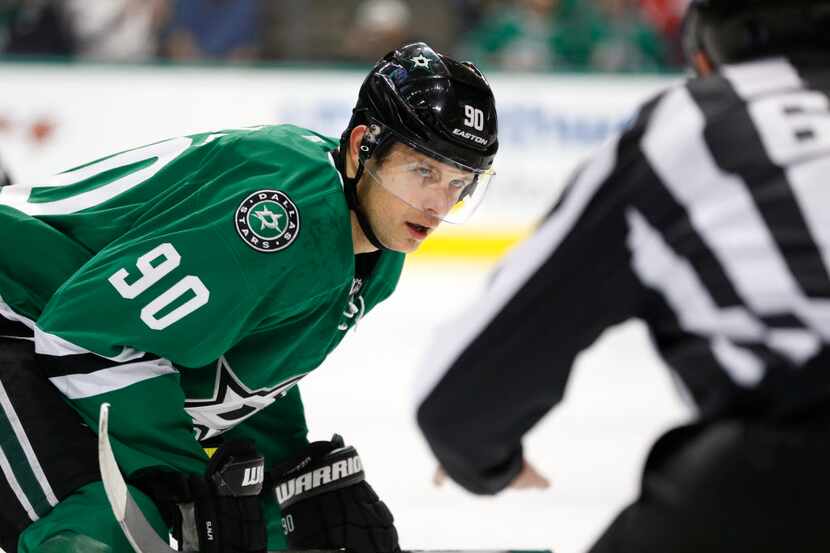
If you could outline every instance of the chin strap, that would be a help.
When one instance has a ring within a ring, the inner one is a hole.
[[[366,214],[359,202],[357,194],[357,184],[364,171],[363,163],[359,162],[355,177],[352,178],[348,177],[345,167],[345,152],[339,149],[334,156],[336,169],[340,172],[344,186],[345,195],[348,207],[356,214],[359,224],[363,232],[372,245],[380,250],[389,250],[382,243],[374,232]]]

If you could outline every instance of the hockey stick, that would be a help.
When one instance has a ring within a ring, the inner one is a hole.
[[[156,533],[132,497],[115,459],[108,433],[109,403],[103,403],[100,408],[98,434],[98,447],[100,472],[105,491],[115,517],[128,541],[136,553],[178,553]],[[549,550],[492,550],[412,550],[401,553],[553,553]],[[307,550],[302,552],[283,551],[271,553],[343,553],[343,550]]]
[[[99,465],[104,488],[114,514],[125,536],[136,553],[178,553],[173,549],[157,534],[135,502],[128,490],[127,485],[121,473],[114,456],[108,434],[109,403],[102,403],[99,415],[98,442]]]

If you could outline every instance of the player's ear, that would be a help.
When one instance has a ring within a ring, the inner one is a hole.
[[[352,157],[356,165],[357,163],[360,145],[368,128],[366,125],[358,125],[352,129],[349,142],[350,157]]]
[[[713,65],[709,57],[703,51],[697,51],[693,57],[692,61],[694,68],[698,75],[705,77],[713,73],[714,70]]]

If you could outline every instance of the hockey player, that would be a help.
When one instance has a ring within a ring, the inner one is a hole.
[[[143,513],[162,537],[170,527],[185,550],[221,553],[261,552],[283,548],[346,548],[363,553],[399,550],[392,515],[364,480],[359,457],[338,438],[309,444],[297,382],[317,366],[364,314],[394,292],[406,251],[413,251],[443,221],[460,222],[478,205],[492,175],[490,167],[498,147],[495,102],[487,82],[472,64],[454,61],[417,42],[385,55],[363,82],[350,124],[338,141],[308,130],[287,125],[225,130],[170,139],[79,166],[35,186],[14,185],[0,189],[0,482],[2,547],[8,552],[130,552],[130,547],[114,519],[99,480],[94,429],[101,402],[111,403],[110,431],[117,460]]]
[[[830,491],[830,311],[830,206],[827,177],[830,166],[830,40],[830,0],[694,0],[689,7],[684,30],[688,60],[698,75],[646,103],[629,129],[600,149],[572,180],[561,200],[535,234],[504,261],[483,299],[434,345],[420,381],[427,383],[418,410],[418,422],[447,475],[474,493],[494,494],[513,483],[544,483],[523,459],[522,436],[562,398],[573,360],[608,327],[634,317],[646,322],[657,349],[696,404],[700,416],[692,424],[671,430],[656,442],[645,464],[639,498],[624,510],[592,548],[592,553],[830,552],[826,504]]]

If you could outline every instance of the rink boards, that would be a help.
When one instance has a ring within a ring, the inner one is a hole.
[[[0,156],[18,181],[32,181],[111,153],[182,134],[273,123],[293,123],[337,137],[349,120],[352,104],[363,76],[362,71],[297,69],[273,67],[250,68],[80,65],[3,63],[0,68],[3,92],[0,96]],[[467,257],[492,260],[527,233],[558,196],[569,174],[587,154],[631,119],[639,102],[679,79],[673,76],[536,75],[493,73],[489,77],[497,99],[501,147],[495,166],[497,175],[482,208],[466,226],[442,228],[424,248],[419,258]]]

